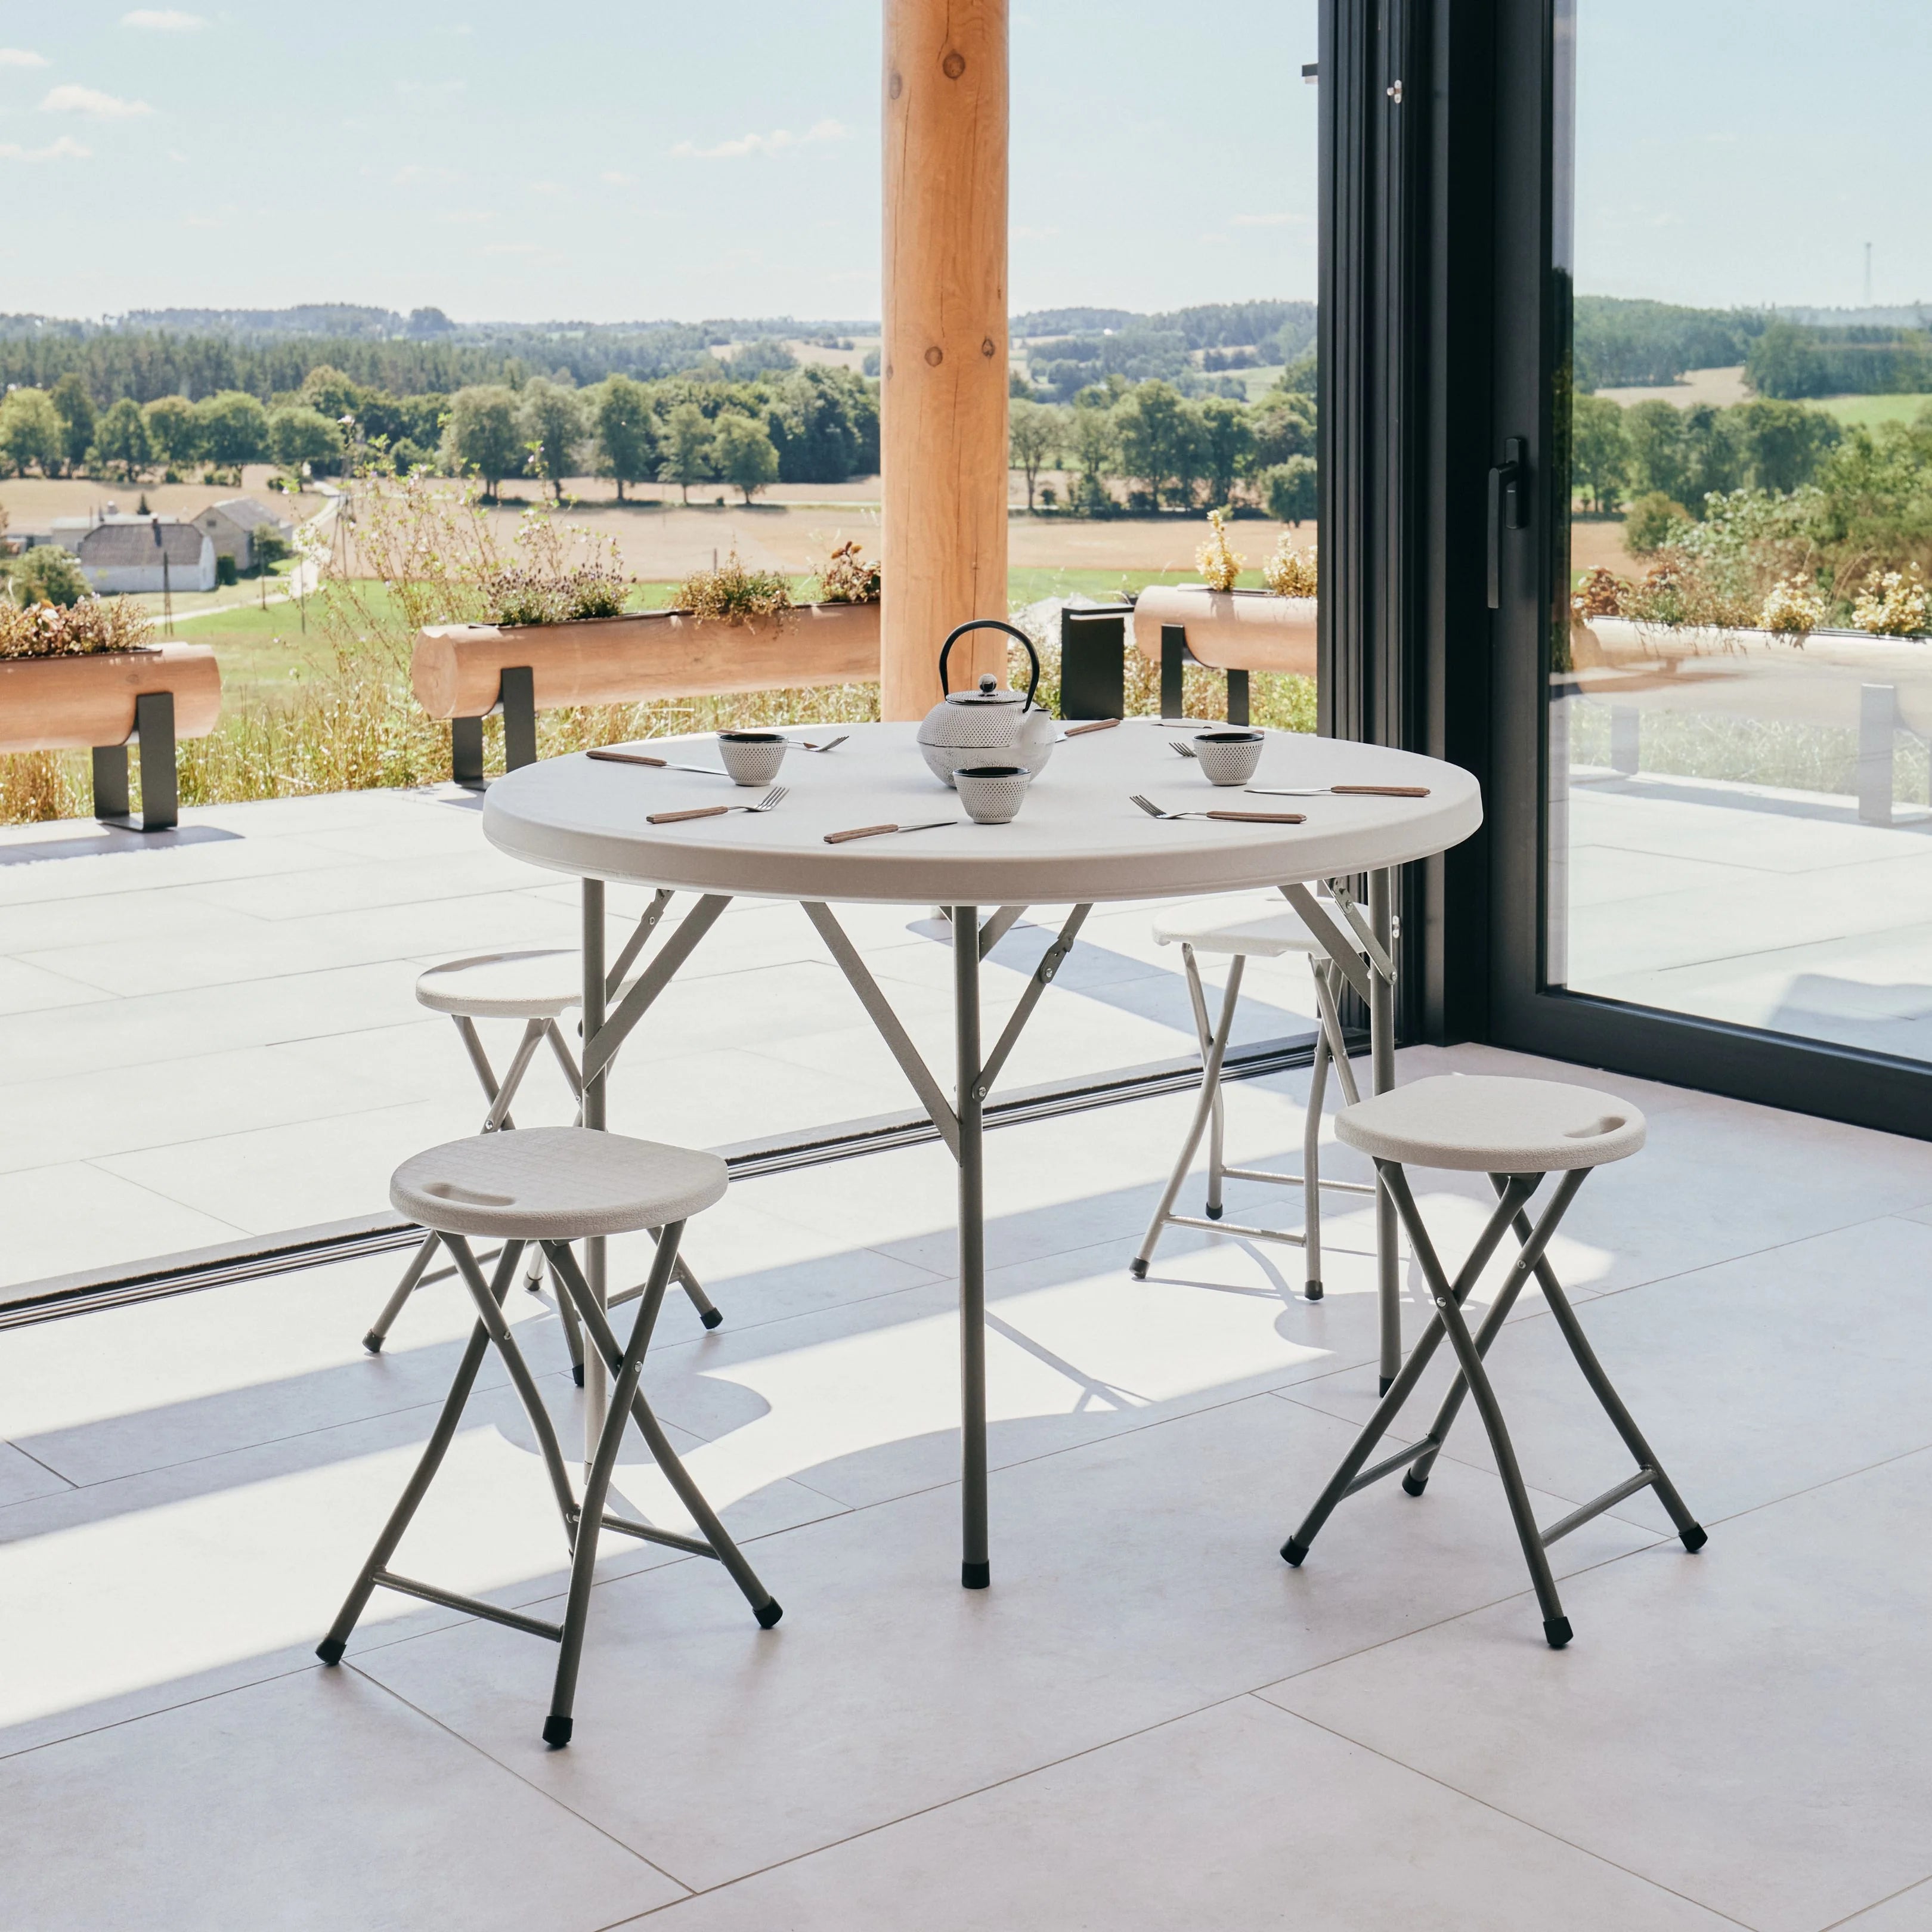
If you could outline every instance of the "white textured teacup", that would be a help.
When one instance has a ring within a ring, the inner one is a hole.
[[[956,767],[952,774],[954,786],[970,817],[976,823],[988,824],[1007,823],[1016,816],[1025,797],[1031,774],[1027,768],[1017,765],[989,764]]]
[[[736,784],[746,787],[769,785],[776,778],[790,742],[776,732],[722,730],[718,734],[720,755],[724,770]]]
[[[1210,782],[1217,786],[1243,786],[1254,776],[1265,741],[1263,733],[1242,728],[1222,728],[1198,732],[1192,740],[1196,760]]]

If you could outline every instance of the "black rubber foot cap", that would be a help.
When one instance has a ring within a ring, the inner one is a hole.
[[[780,1620],[783,1614],[782,1606],[775,1598],[754,1610],[754,1617],[761,1628],[767,1630],[775,1626]]]
[[[1687,1552],[1695,1552],[1705,1546],[1708,1540],[1707,1533],[1701,1526],[1694,1524],[1681,1532],[1681,1540]]]
[[[1305,1298],[1311,1301],[1318,1301],[1323,1299],[1324,1290],[1323,1282],[1318,1279],[1308,1280],[1304,1286]]]
[[[708,1330],[714,1330],[722,1324],[724,1318],[721,1311],[714,1307],[700,1316],[703,1326]]]
[[[363,1339],[362,1345],[367,1352],[373,1354],[380,1354],[383,1345],[383,1336],[371,1330]]]
[[[990,1586],[990,1563],[986,1562],[962,1562],[962,1587],[970,1589],[985,1589]]]
[[[1545,1620],[1544,1627],[1547,1642],[1552,1649],[1562,1649],[1570,1642],[1573,1634],[1570,1622],[1567,1616]]]
[[[1134,1279],[1143,1280],[1146,1278],[1149,1263],[1144,1259],[1137,1258],[1130,1264],[1130,1273]]]
[[[1386,1376],[1378,1377],[1378,1396],[1385,1396],[1393,1385],[1394,1378]]]
[[[1208,1204],[1204,1210],[1207,1218],[1217,1221],[1222,1218],[1225,1208],[1220,1204]]]
[[[582,1363],[573,1365],[572,1374],[575,1386],[580,1389],[585,1386],[585,1369]]]
[[[1419,1497],[1424,1492],[1427,1480],[1426,1477],[1418,1478],[1412,1473],[1405,1473],[1402,1480],[1402,1487],[1405,1492],[1412,1497]]]
[[[344,1642],[332,1640],[326,1640],[316,1647],[316,1654],[326,1665],[332,1666],[338,1664],[344,1653],[345,1646]]]
[[[1284,1561],[1292,1567],[1299,1567],[1309,1553],[1308,1547],[1300,1544],[1292,1538],[1282,1546],[1280,1553]]]
[[[555,1748],[568,1745],[572,1736],[573,1720],[571,1718],[552,1715],[546,1718],[542,1732],[544,1744]]]

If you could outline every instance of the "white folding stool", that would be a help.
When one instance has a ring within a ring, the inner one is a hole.
[[[1200,1100],[1177,1162],[1130,1270],[1144,1280],[1160,1234],[1168,1226],[1181,1226],[1298,1246],[1305,1250],[1304,1292],[1310,1300],[1322,1298],[1320,1195],[1323,1190],[1373,1196],[1375,1185],[1321,1178],[1320,1136],[1328,1067],[1332,1060],[1348,1104],[1360,1098],[1338,1012],[1342,973],[1299,914],[1281,900],[1255,897],[1182,902],[1160,914],[1153,929],[1157,943],[1180,944],[1204,1064]],[[1298,954],[1309,957],[1318,1006],[1318,1020],[1304,1127],[1302,1172],[1294,1175],[1228,1166],[1225,1160],[1222,1076],[1246,959]],[[1232,1178],[1304,1189],[1304,1228],[1293,1231],[1228,1223],[1223,1220],[1222,1181]],[[1193,1165],[1204,1132],[1209,1141],[1205,1219],[1174,1213],[1174,1204]],[[1219,1022],[1211,1022],[1196,958],[1202,952],[1231,956]],[[1351,900],[1324,902],[1340,931],[1360,941],[1348,914],[1363,916]]]
[[[416,982],[416,996],[422,1006],[452,1017],[489,1105],[479,1132],[488,1134],[514,1127],[510,1108],[538,1047],[548,1041],[581,1112],[582,1082],[580,1070],[558,1024],[581,1000],[581,956],[574,950],[535,949],[482,955],[445,962],[425,971]],[[443,1240],[434,1229],[422,1241],[394,1292],[363,1340],[369,1353],[379,1353],[397,1316],[418,1286]],[[474,1023],[479,1019],[523,1020],[525,1030],[500,1081],[494,1071]],[[578,1386],[584,1382],[581,1339],[569,1298],[557,1286],[556,1299]],[[723,1318],[680,1257],[676,1275],[707,1329],[717,1327]],[[543,1250],[532,1246],[526,1285],[534,1294],[543,1278]],[[610,1306],[635,1297],[640,1286],[611,1298]]]
[[[1466,1395],[1473,1401],[1486,1431],[1552,1648],[1566,1646],[1574,1634],[1558,1597],[1546,1552],[1558,1540],[1645,1487],[1655,1492],[1686,1551],[1694,1553],[1708,1540],[1604,1370],[1546,1256],[1547,1246],[1576,1192],[1594,1167],[1629,1157],[1644,1146],[1647,1126],[1640,1110],[1614,1095],[1576,1085],[1506,1076],[1440,1076],[1426,1078],[1344,1108],[1336,1118],[1338,1137],[1373,1160],[1398,1212],[1436,1312],[1346,1456],[1280,1552],[1298,1568],[1339,1502],[1400,1468],[1406,1494],[1420,1497]],[[1582,1376],[1636,1466],[1636,1472],[1544,1528],[1538,1522],[1484,1360],[1532,1274]],[[1406,1174],[1411,1166],[1486,1174],[1498,1204],[1452,1282],[1420,1216]],[[1367,1460],[1411,1396],[1445,1336],[1456,1359],[1457,1373],[1425,1436],[1370,1466]],[[1472,1335],[1463,1305],[1505,1234],[1513,1233],[1520,1251],[1478,1330]],[[1546,1176],[1562,1177],[1534,1226],[1526,1210]]]
[[[337,1664],[374,1589],[380,1587],[556,1641],[560,1652],[543,1739],[554,1748],[568,1744],[600,1531],[607,1529],[722,1562],[766,1630],[782,1613],[680,1460],[639,1385],[644,1355],[672,1275],[686,1220],[723,1198],[729,1174],[716,1155],[574,1126],[472,1137],[431,1149],[406,1161],[392,1178],[393,1206],[439,1234],[466,1282],[479,1317],[418,1463],[316,1653],[327,1665]],[[556,1623],[393,1571],[388,1566],[455,1436],[486,1351],[495,1346],[526,1413],[562,1521],[572,1570],[563,1616]],[[612,1378],[610,1400],[578,1500],[554,1424],[502,1307],[526,1243],[544,1254]],[[569,1244],[648,1228],[657,1235],[656,1255],[627,1342],[621,1343],[578,1265]],[[668,1531],[606,1509],[620,1445],[631,1421],[699,1533]],[[487,1281],[470,1244],[479,1238],[502,1244],[494,1281]]]

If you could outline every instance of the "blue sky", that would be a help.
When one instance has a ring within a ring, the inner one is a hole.
[[[440,306],[458,317],[620,319],[768,313],[871,316],[878,311],[880,0],[742,0],[730,8],[644,0],[555,8],[332,0],[326,5],[166,10],[1,1],[0,142],[9,264],[0,307],[72,315],[175,304],[270,306],[317,299]],[[1314,292],[1315,95],[1298,71],[1316,54],[1314,0],[1228,0],[1211,15],[1184,16],[1162,0],[1015,8],[1012,290],[1015,308],[1092,302],[1137,308]]]
[[[740,0],[734,7],[594,0],[565,8],[337,0],[324,7],[155,8],[0,0],[0,181],[8,237],[4,308],[90,315],[163,305],[274,306],[305,299],[440,306],[462,319],[877,314],[880,0]],[[1874,296],[1882,303],[1932,296],[1932,225],[1924,219],[1923,102],[1932,54],[1923,0],[1864,0],[1826,13],[1812,0],[1580,0],[1578,279],[1584,289],[1695,302],[1856,303],[1863,297],[1863,242],[1876,242]],[[1195,10],[1166,0],[1016,0],[1014,19],[1013,308],[1094,303],[1152,310],[1192,302],[1314,292],[1316,93],[1298,75],[1315,51],[1315,0],[1233,0]]]

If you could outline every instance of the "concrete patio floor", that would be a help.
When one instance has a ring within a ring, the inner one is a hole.
[[[1275,1553],[1373,1396],[1374,1320],[1365,1216],[1337,1210],[1324,1304],[1294,1294],[1292,1254],[1177,1232],[1140,1284],[1124,1268],[1185,1109],[1174,1096],[990,1137],[993,1588],[958,1588],[951,1166],[931,1145],[740,1184],[700,1224],[725,1326],[708,1336],[674,1297],[649,1367],[649,1392],[787,1612],[762,1634],[717,1567],[639,1544],[611,1547],[596,1593],[574,1744],[551,1754],[538,1741],[554,1652],[533,1638],[380,1595],[338,1670],[310,1653],[425,1433],[466,1322],[448,1282],[425,1289],[378,1359],[356,1345],[393,1264],[366,1260],[0,1334],[0,1924],[114,1932],[446,1926],[580,1932],[643,1920],[681,1932],[1010,1932],[1010,1928],[1326,1928],[1900,1932],[1932,1924],[1931,1568],[1932,1147],[1604,1075],[1651,1118],[1648,1149],[1586,1186],[1553,1256],[1605,1360],[1712,1538],[1687,1557],[1647,1498],[1633,1498],[1555,1548],[1574,1645],[1549,1652],[1482,1444],[1465,1425],[1420,1500],[1387,1484],[1345,1504],[1300,1570]],[[556,1604],[561,1540],[526,1430],[494,1368],[400,1562],[510,1605]],[[1625,1466],[1538,1301],[1525,1300],[1492,1360],[1545,1520],[1616,1479]],[[1280,1158],[1297,1143],[1300,1075],[1232,1090],[1231,1148],[1243,1160]],[[553,1317],[519,1290],[520,1329],[562,1429],[579,1421]],[[1420,1176],[1422,1204],[1453,1252],[1480,1214],[1472,1177]],[[1400,1068],[1570,1071],[1483,1049],[1415,1049]],[[618,1477],[630,1506],[676,1521],[660,1481],[638,1461]]]

